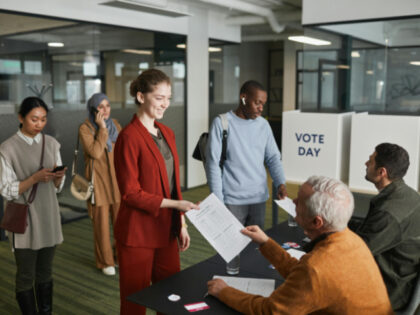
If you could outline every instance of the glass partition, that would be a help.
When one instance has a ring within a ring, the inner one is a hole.
[[[12,26],[9,26],[9,34],[1,34],[0,59],[0,101],[17,104],[24,98],[31,95],[41,96],[53,107],[59,109],[84,109],[87,99],[95,92],[104,91],[109,97],[114,108],[122,108],[132,107],[134,103],[128,93],[129,82],[143,70],[153,67],[163,67],[171,75],[178,73],[177,77],[170,77],[179,84],[179,79],[184,80],[185,76],[185,71],[180,79],[178,69],[185,67],[185,51],[176,47],[180,43],[185,43],[185,36],[159,33],[110,26],[63,22],[64,26],[31,30],[21,33],[15,33]],[[183,95],[174,95],[175,99],[184,103],[183,96],[184,91],[176,87],[175,91]],[[30,17],[14,15],[18,22],[24,24]],[[37,18],[42,23],[48,25],[51,19]],[[3,16],[12,14],[2,13]]]
[[[323,41],[316,43],[304,42],[303,49],[297,52],[298,61],[297,68],[297,105],[304,111],[338,112],[345,111],[367,111],[376,113],[417,114],[420,110],[420,39],[418,35],[420,28],[420,18],[324,25],[304,29],[304,36]]]
[[[136,109],[133,98],[129,94],[129,83],[143,71],[152,67],[162,69],[172,79],[172,97],[171,104],[162,121],[174,130],[176,138],[181,170],[181,186],[185,184],[185,142],[186,74],[185,65],[186,59],[185,47],[186,37],[182,35],[172,34],[88,23],[0,12],[0,143],[16,127],[6,127],[5,121],[13,121],[17,128],[16,110],[18,106],[26,96],[40,96],[52,109],[46,132],[55,135],[61,143],[65,164],[70,165],[79,124],[86,118],[86,102],[93,93],[102,91],[109,97],[113,111],[113,116],[124,125],[129,122]]]
[[[217,115],[228,111],[236,107],[238,100],[238,95],[240,87],[240,46],[237,44],[232,44],[214,40],[210,40],[209,47],[209,122],[210,124]]]

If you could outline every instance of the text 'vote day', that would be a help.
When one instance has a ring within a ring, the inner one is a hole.
[[[324,134],[302,133],[295,133],[296,139],[298,143],[307,144],[324,144]],[[321,148],[317,147],[298,146],[298,154],[299,156],[303,156],[318,157],[321,150]]]

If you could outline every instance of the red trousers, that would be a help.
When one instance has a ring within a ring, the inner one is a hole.
[[[128,296],[149,286],[151,282],[154,283],[166,278],[180,271],[180,261],[177,240],[173,239],[167,247],[161,248],[154,248],[132,247],[126,246],[117,241],[117,247],[119,267],[120,285],[120,315],[146,315],[146,308],[137,304],[125,300]]]

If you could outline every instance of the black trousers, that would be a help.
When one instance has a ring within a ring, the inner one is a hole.
[[[52,265],[55,252],[55,246],[39,249],[40,250],[24,249],[15,249],[14,254],[17,268],[16,279],[16,292],[20,292],[32,289],[34,285],[34,282],[38,284],[52,281]]]

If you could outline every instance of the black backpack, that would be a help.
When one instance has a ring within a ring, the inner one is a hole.
[[[206,132],[202,133],[199,139],[192,155],[193,158],[197,160],[202,161],[205,166],[206,160],[206,149],[208,138],[208,133]],[[220,117],[223,129],[222,140],[222,151],[219,163],[219,167],[223,168],[224,161],[226,160],[227,143],[227,136],[228,124],[227,113],[223,113],[225,114],[219,114],[218,116]]]

